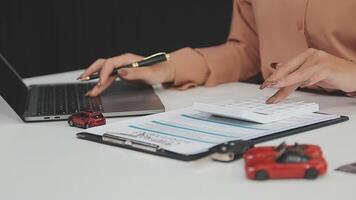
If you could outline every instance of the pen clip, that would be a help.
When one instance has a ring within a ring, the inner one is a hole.
[[[164,52],[161,52],[154,54],[144,58],[143,60],[147,60],[157,56],[164,55],[166,55],[164,56],[168,59],[169,58],[168,54],[167,54]]]
[[[112,144],[127,146],[142,150],[150,151],[152,152],[156,152],[160,149],[159,145],[154,144],[137,140],[120,136],[117,134],[120,134],[120,133],[111,134],[109,133],[104,133],[102,137],[103,142],[109,143]],[[126,134],[122,134],[123,135],[128,135]]]

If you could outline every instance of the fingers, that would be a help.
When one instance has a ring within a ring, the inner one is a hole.
[[[277,81],[276,82],[275,87],[277,87],[277,88],[289,86],[297,84],[308,84],[310,83],[306,83],[309,79],[317,74],[319,74],[323,71],[323,67],[321,65],[315,64],[309,61],[307,61],[295,71],[289,74]]]
[[[131,54],[127,53],[129,54],[124,54],[120,56],[114,57],[106,60],[106,61],[100,72],[100,85],[105,85],[108,80],[114,68],[132,63],[140,60],[141,58],[142,57],[135,55]]]
[[[291,60],[279,65],[279,66],[275,64],[270,66],[276,70],[270,77],[269,76],[266,80],[260,87],[261,90],[267,87],[274,87],[281,88],[275,94],[266,101],[267,104],[277,103],[281,101],[286,98],[300,86],[308,86],[316,83],[323,79],[325,75],[323,73],[319,73],[323,67],[314,61],[316,60],[309,58],[313,58],[313,55],[319,51],[313,49],[309,49],[305,51],[292,59]],[[318,72],[320,76],[317,76]]]
[[[310,87],[320,82],[326,78],[328,77],[328,73],[324,71],[323,72],[317,73],[315,73],[309,77],[309,79],[304,81],[304,82],[299,86],[303,88],[306,87]]]
[[[119,75],[119,77],[125,80],[133,81],[134,80],[139,80],[144,82],[145,83],[150,85],[159,84],[163,82],[162,78],[164,77],[160,75],[160,71],[159,70],[156,74],[155,71],[155,67],[144,67],[142,68],[125,68],[121,69],[118,71]]]
[[[118,67],[123,66],[121,69],[117,70],[117,75],[122,79],[130,81],[139,80],[151,85],[160,83],[165,82],[173,81],[175,74],[175,70],[173,66],[168,63],[170,62],[157,64],[153,66],[147,67],[133,68],[125,67],[125,65],[137,62],[137,61],[142,60],[143,57],[137,55],[131,54],[125,54],[120,56],[115,57],[104,60],[105,59],[99,60],[94,63],[85,71],[84,75],[87,76],[95,72],[100,71],[100,78],[98,84],[91,90],[87,94],[87,96],[96,96],[100,94],[114,81],[117,76],[113,76],[111,75],[114,69]]]
[[[98,82],[98,86],[101,86],[106,85],[106,84],[110,78],[110,76],[112,72],[116,66],[115,62],[114,64],[114,59],[118,59],[116,58],[109,58],[111,59],[107,59],[105,63],[101,69],[100,72],[100,78]]]
[[[289,61],[284,63],[276,69],[276,70],[271,76],[266,79],[266,85],[268,82],[272,82],[280,79],[293,72],[299,68],[299,67],[305,63],[308,58],[309,57],[316,52],[318,51],[314,49],[309,49],[305,51],[297,56],[293,58]]]
[[[270,84],[266,86],[273,86],[278,88],[285,87],[293,85],[298,84],[302,85],[303,87],[312,85],[328,77],[329,71],[329,70],[325,63],[319,61],[317,57],[317,52],[315,52],[308,57],[307,57],[303,64],[296,69],[295,71],[288,74],[286,74],[282,77],[278,79],[268,82],[266,82]],[[266,83],[263,84],[266,85]]]
[[[105,62],[105,59],[99,58],[101,59],[98,59],[85,70],[83,74],[78,77],[78,79],[81,78],[88,76],[89,76],[94,73],[99,71],[101,69]]]
[[[117,77],[109,77],[107,81],[103,84],[99,86],[100,85],[97,85],[91,89],[91,90],[87,92],[85,96],[95,97],[96,96],[100,95],[103,91],[107,89],[116,78]]]
[[[119,70],[118,73],[120,77],[126,80],[145,80],[150,79],[148,78],[152,76],[152,69],[147,67],[144,67],[140,68],[124,68]]]
[[[159,84],[164,82],[168,82],[173,80],[172,70],[175,71],[169,65],[163,64],[157,64],[157,65],[149,67],[133,68],[123,68],[119,70],[118,71],[119,77],[122,79],[130,81],[137,80],[143,81],[145,83],[150,85]]]
[[[160,79],[161,76],[153,76],[154,72],[154,67],[143,67],[141,68],[123,68],[118,70],[118,76],[122,79],[130,81],[137,80],[143,81],[144,82],[148,84],[157,84],[162,82]],[[97,96],[107,89],[116,78],[115,76],[109,76],[107,80],[101,84],[97,84],[93,89],[86,94],[88,96],[93,96],[91,97]]]
[[[295,84],[297,85],[294,85],[282,88],[277,91],[273,96],[268,99],[267,99],[266,103],[269,104],[274,104],[279,102],[285,99],[286,98],[299,87],[299,84]]]

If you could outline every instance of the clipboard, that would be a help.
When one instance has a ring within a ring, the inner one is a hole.
[[[122,136],[115,135],[107,133],[101,136],[90,133],[84,131],[76,134],[78,138],[94,142],[123,148],[146,153],[183,161],[192,161],[209,155],[213,153],[216,146],[210,148],[206,151],[201,153],[190,155],[181,154],[174,152],[166,150],[162,148],[155,144],[144,142],[136,140]],[[256,144],[275,139],[292,135],[324,127],[340,123],[350,119],[346,116],[340,116],[340,117],[333,119],[321,122],[300,127],[284,131],[273,133],[266,136],[258,137],[247,141]]]

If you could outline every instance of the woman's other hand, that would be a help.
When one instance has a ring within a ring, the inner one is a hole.
[[[266,101],[266,103],[277,103],[289,96],[294,91],[299,87],[320,87],[326,89],[337,90],[341,90],[347,93],[354,92],[356,91],[356,63],[332,55],[323,51],[310,48],[292,59],[282,63],[274,63],[270,65],[276,70],[267,78],[260,88],[261,89],[268,87],[275,87],[280,89],[275,94]]]
[[[113,81],[118,77],[114,76],[110,76],[114,68],[133,63],[143,59],[143,57],[131,53],[127,53],[122,55],[106,59],[99,59],[97,60],[85,70],[85,72],[78,78],[89,76],[96,72],[100,72],[100,78],[97,85],[85,95],[90,96],[96,96],[100,94],[111,85]],[[118,75],[121,79],[128,80],[138,80],[150,85],[163,83],[166,82],[172,82],[174,78],[174,69],[166,62],[160,63],[153,66],[148,67],[132,68],[123,68],[118,71]]]

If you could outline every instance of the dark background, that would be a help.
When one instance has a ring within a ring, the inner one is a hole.
[[[21,76],[25,77],[74,70],[87,67],[91,63],[100,57],[106,58],[128,52],[145,55],[161,51],[169,52],[186,46],[195,47],[204,47],[219,44],[225,41],[229,31],[232,6],[232,0],[143,0],[139,1],[131,0],[11,0],[0,0],[0,52],[4,54]]]

